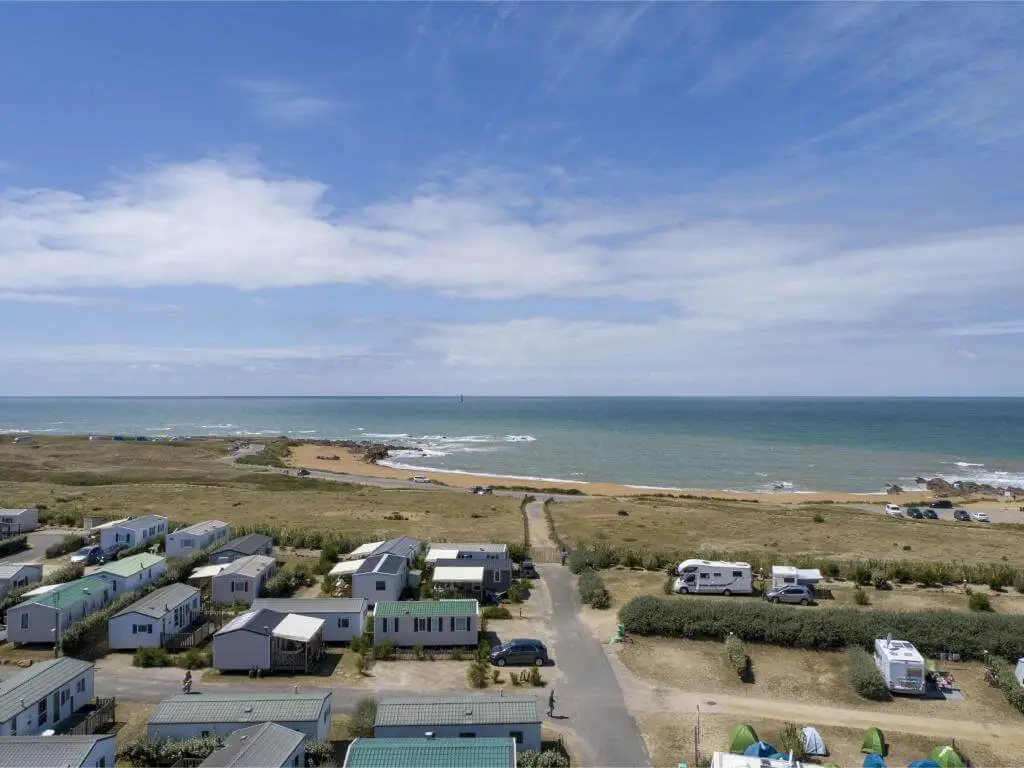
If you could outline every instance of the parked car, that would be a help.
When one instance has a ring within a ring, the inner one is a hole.
[[[892,504],[885,504],[885,514],[892,517],[903,517],[903,512],[902,508],[898,505]]]
[[[489,654],[489,661],[497,666],[504,666],[508,664],[534,664],[538,666],[543,666],[549,663],[549,658],[547,648],[541,641],[533,639],[514,639],[500,645],[491,650]]]
[[[814,596],[811,588],[804,585],[790,585],[788,586],[778,587],[767,590],[762,597],[772,603],[784,603],[797,604],[806,606],[814,602]]]
[[[70,560],[71,564],[93,565],[101,563],[103,558],[103,550],[99,545],[83,546],[71,555]]]
[[[935,510],[931,508],[925,508],[923,511],[924,518],[929,519],[935,520],[940,519],[939,513]]]
[[[520,578],[526,578],[530,579],[539,577],[538,573],[533,562],[529,560],[525,560],[520,564],[519,571]]]
[[[308,469],[302,468],[297,473],[298,476],[302,477],[306,477],[310,475],[310,471]]]
[[[960,521],[970,521],[970,516],[966,509],[956,509],[953,513],[954,519]]]
[[[980,511],[974,512],[970,515],[971,520],[975,521],[984,522],[990,522],[990,519],[987,513]]]
[[[410,479],[415,483],[429,483],[430,481],[428,477],[422,476],[414,476]]]
[[[925,516],[921,509],[916,507],[911,507],[907,509],[907,514],[910,518],[917,519],[924,519]]]
[[[953,505],[952,501],[947,499],[942,499],[936,500],[930,502],[928,506],[933,508],[940,509],[952,509]]]

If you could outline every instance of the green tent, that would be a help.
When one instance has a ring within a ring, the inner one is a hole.
[[[870,727],[866,733],[862,745],[861,752],[869,754],[885,755],[885,740],[883,732],[878,727]]]
[[[936,746],[932,751],[931,758],[943,768],[965,768],[965,764],[963,760],[952,746],[947,745],[945,746]]]
[[[753,728],[746,724],[741,724],[732,728],[730,732],[729,748],[729,752],[737,754],[743,754],[746,749],[759,741],[758,736]]]

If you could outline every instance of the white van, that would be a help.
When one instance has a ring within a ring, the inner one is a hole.
[[[677,565],[677,577],[674,583],[674,591],[680,594],[701,593],[731,595],[736,594],[753,594],[752,566],[743,562],[724,562],[689,559]]]
[[[926,669],[925,660],[910,642],[893,639],[890,633],[885,639],[876,639],[874,658],[876,666],[881,673],[889,690],[896,693],[919,695],[924,694]]]

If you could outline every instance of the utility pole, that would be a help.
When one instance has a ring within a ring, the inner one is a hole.
[[[694,730],[695,767],[700,765],[700,713],[699,704],[696,707],[696,724]]]

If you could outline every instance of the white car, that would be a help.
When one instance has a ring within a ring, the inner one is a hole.
[[[892,504],[885,504],[885,514],[892,517],[903,517],[903,512],[902,508],[898,505]]]
[[[429,483],[430,481],[428,477],[422,476],[414,476],[411,478],[414,483]]]
[[[987,513],[978,511],[971,513],[971,518],[973,521],[984,522],[990,522],[990,519]]]

